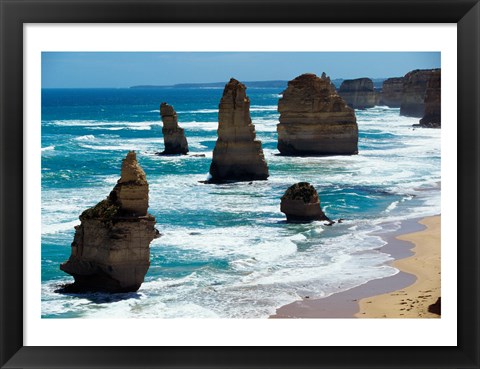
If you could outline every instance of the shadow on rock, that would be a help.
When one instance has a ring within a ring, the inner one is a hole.
[[[55,293],[86,299],[96,304],[112,303],[132,299],[141,299],[141,294],[134,292],[121,292],[117,293],[103,292],[83,290],[79,290],[75,288],[73,283],[69,284],[59,285],[57,289],[54,290]]]

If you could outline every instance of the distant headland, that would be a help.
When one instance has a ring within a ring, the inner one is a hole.
[[[214,88],[218,87],[223,89],[225,86],[225,81],[221,82],[201,83],[183,83],[171,85],[138,85],[129,87],[132,89],[152,89],[175,88]],[[272,80],[270,81],[255,81],[245,82],[244,84],[250,87],[264,88],[269,87],[277,87],[286,88],[288,81],[286,80]]]
[[[137,85],[129,87],[132,89],[155,89],[178,88],[224,88],[226,81],[221,82],[201,83],[185,83],[170,85]],[[249,88],[274,88],[276,87],[284,89],[288,86],[288,80],[270,80],[268,81],[252,81],[242,82]],[[373,78],[372,80],[375,88],[381,88],[384,80],[388,78]],[[345,80],[340,78],[330,80],[338,89],[342,83]]]

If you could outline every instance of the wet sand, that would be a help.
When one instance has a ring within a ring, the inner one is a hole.
[[[401,271],[394,276],[370,281],[360,286],[320,299],[305,299],[280,307],[271,318],[343,318],[364,317],[368,318],[379,317],[439,317],[435,314],[429,313],[427,304],[433,304],[440,295],[440,274],[437,278],[427,273],[435,273],[440,272],[440,215],[420,220],[409,220],[402,222],[400,229],[388,235],[382,235],[388,243],[380,251],[390,254],[395,260],[393,265]],[[426,274],[421,270],[425,267],[424,258],[428,259],[432,267]],[[432,287],[428,287],[423,283],[423,279],[430,280]],[[422,309],[415,314],[412,304]],[[412,289],[409,294],[404,295],[409,285]],[[433,285],[437,285],[434,294]],[[408,316],[403,309],[408,309]],[[438,251],[432,252],[433,247]],[[410,303],[407,308],[403,306]]]
[[[398,269],[416,276],[416,280],[411,286],[371,298],[364,298],[359,302],[360,310],[356,315],[357,317],[372,318],[440,318],[440,308],[441,285],[440,254],[440,230],[441,216],[424,218],[420,223],[426,226],[425,230],[418,232],[399,236],[398,239],[409,241],[416,245],[413,249],[414,255],[405,259],[397,260],[392,264]]]

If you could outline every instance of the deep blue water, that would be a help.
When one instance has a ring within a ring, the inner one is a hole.
[[[247,92],[251,102],[251,114],[269,166],[270,176],[267,181],[218,185],[206,185],[199,182],[207,178],[216,137],[218,105],[223,89],[167,88],[159,89],[42,89],[42,316],[47,318],[64,317],[266,317],[278,307],[305,295],[321,297],[398,272],[386,264],[391,257],[376,250],[385,242],[370,232],[398,226],[400,220],[440,213],[440,130],[415,129],[411,127],[419,119],[399,117],[399,109],[378,107],[356,112],[359,126],[359,155],[305,158],[278,157],[276,126],[278,119],[277,105],[281,90],[248,88]],[[81,212],[105,198],[119,178],[121,161],[129,150],[136,150],[138,161],[145,171],[150,185],[150,213],[157,218],[157,227],[164,236],[153,241],[151,247],[151,266],[144,283],[138,293],[112,296],[102,294],[67,296],[53,292],[60,284],[73,281],[71,277],[60,271],[59,264],[68,258],[75,225]],[[290,185],[300,181],[308,181],[318,189],[323,209],[331,219],[345,218],[346,222],[329,227],[319,222],[307,224],[287,224],[279,210],[280,198]],[[191,154],[204,154],[206,157],[186,156],[163,157],[154,154],[164,149],[158,105],[164,101],[173,105],[186,134]]]

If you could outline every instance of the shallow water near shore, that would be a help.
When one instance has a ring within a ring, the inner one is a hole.
[[[42,90],[42,318],[265,318],[273,314],[277,308],[306,296],[322,297],[354,287],[369,281],[394,275],[399,271],[387,264],[391,256],[377,249],[386,243],[377,235],[399,226],[401,220],[440,214],[440,129],[412,129],[418,118],[399,117],[399,109],[378,107],[356,112],[359,129],[359,155],[322,157],[278,157],[276,127],[278,120],[277,104],[281,89],[247,89],[251,104],[251,114],[269,166],[270,178],[266,181],[211,185],[199,183],[207,178],[216,136],[218,103],[223,89],[153,89]],[[156,217],[161,237],[151,243],[151,266],[140,291],[129,294],[95,294],[69,295],[54,293],[59,286],[74,280],[59,269],[59,264],[69,257],[74,228],[82,211],[105,198],[119,179],[121,161],[129,150],[136,150],[138,161],[145,171],[150,185],[150,213]],[[301,180],[314,185],[319,193],[323,210],[333,221],[342,218],[346,220],[329,227],[320,222],[305,224],[288,224],[280,210],[280,198],[290,185]],[[159,104],[164,101],[173,105],[187,137],[191,156],[159,156],[154,154],[163,150]]]

